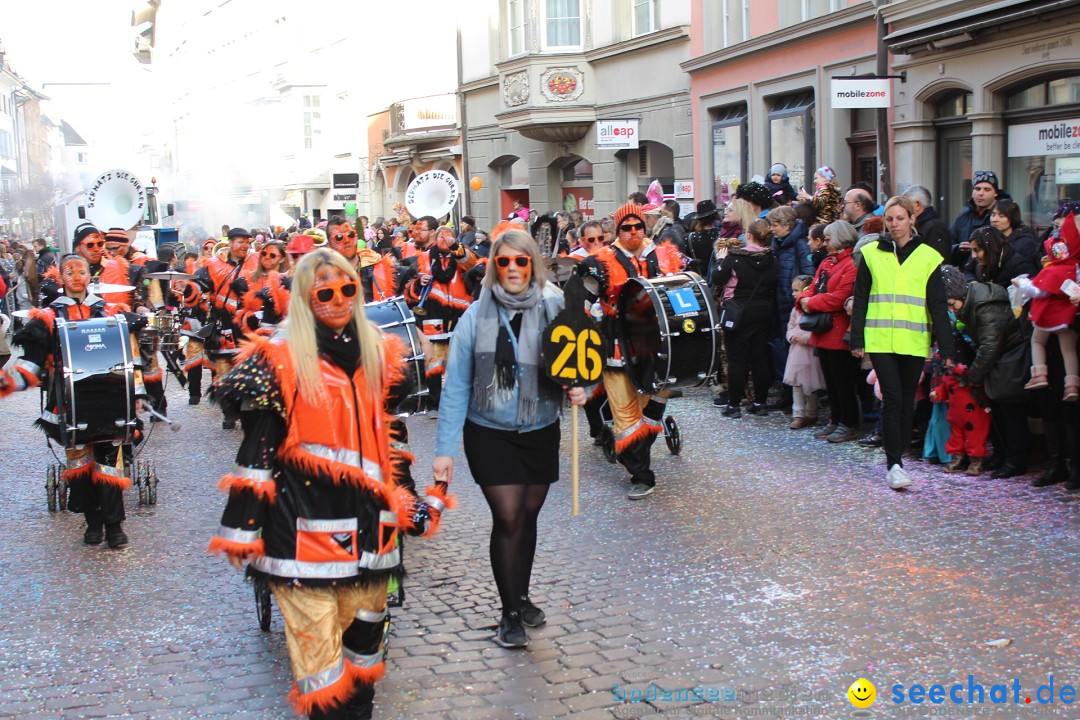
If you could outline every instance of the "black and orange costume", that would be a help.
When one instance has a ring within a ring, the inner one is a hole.
[[[627,280],[633,277],[656,277],[681,271],[683,260],[676,247],[667,244],[659,246],[649,243],[637,258],[617,241],[613,245],[599,249],[579,263],[579,272],[594,277],[599,285],[597,300],[602,309],[601,330],[613,351],[603,373],[603,384],[614,425],[615,449],[618,460],[630,474],[632,482],[655,487],[655,475],[650,467],[650,451],[655,438],[661,432],[666,398],[638,393],[623,368],[623,362],[616,338],[615,323],[619,296]],[[636,217],[644,224],[644,215],[640,206],[629,204],[618,209],[615,214],[616,228],[628,217]],[[591,401],[595,405],[597,395]]]
[[[230,496],[217,534],[209,549],[250,561],[249,573],[269,580],[282,613],[295,684],[288,698],[297,710],[315,717],[336,717],[337,706],[371,703],[374,682],[384,674],[383,632],[389,578],[403,575],[397,533],[431,534],[449,501],[442,486],[429,487],[423,502],[417,499],[404,422],[394,414],[398,402],[410,392],[404,371],[404,344],[394,336],[383,336],[385,365],[382,372],[382,398],[370,392],[352,323],[338,335],[320,323],[316,330],[325,397],[310,403],[298,389],[297,376],[286,340],[259,338],[243,350],[237,367],[221,382],[221,401],[240,409],[244,437],[233,468],[220,483]]]
[[[451,333],[458,320],[472,302],[472,296],[464,276],[477,262],[477,256],[455,240],[450,244],[435,242],[415,256],[414,265],[406,277],[403,292],[406,302],[418,316],[417,321],[425,331],[436,321],[442,330],[435,335],[445,335]],[[438,406],[449,343],[448,339],[437,339],[432,342],[434,349],[434,357],[427,367],[429,402],[435,410]],[[421,285],[419,274],[431,275],[429,287]]]
[[[233,319],[234,326],[242,333],[255,332],[263,329],[264,334],[273,329],[286,316],[289,302],[289,279],[277,271],[263,272],[257,278],[253,269],[242,273],[242,281],[236,289],[243,290],[239,303],[239,308]],[[261,319],[255,313],[262,312]]]
[[[44,376],[44,408],[35,423],[53,442],[62,443],[60,399],[62,392],[62,368],[57,367],[56,323],[58,319],[76,321],[112,315],[122,311],[118,306],[107,306],[104,300],[91,294],[80,300],[61,294],[45,309],[31,309],[28,323],[13,337],[13,344],[23,347],[23,356],[15,362],[11,375],[0,370],[0,396],[39,386]],[[125,536],[121,545],[112,541],[125,518],[122,492],[132,484],[125,472],[125,459],[130,465],[130,446],[97,441],[90,445],[66,447],[66,468],[61,475],[70,492],[68,507],[71,511],[85,514],[87,525],[86,543],[100,544],[103,526],[110,536],[110,545],[115,547],[128,544]],[[143,399],[147,396],[138,362],[139,353],[135,335],[143,322],[137,314],[125,313],[132,333],[131,344],[135,367],[134,378],[136,398]]]
[[[359,264],[358,271],[363,286],[365,302],[377,302],[389,299],[402,294],[404,268],[397,261],[392,252],[379,253],[373,250],[363,249],[358,252]]]

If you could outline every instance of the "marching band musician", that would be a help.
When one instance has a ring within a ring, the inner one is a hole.
[[[233,469],[220,484],[230,494],[217,536],[210,542],[210,551],[224,553],[238,570],[249,560],[249,573],[269,581],[284,619],[287,645],[295,683],[288,697],[294,708],[312,718],[371,718],[375,682],[384,674],[383,633],[389,578],[402,576],[401,556],[396,542],[399,529],[414,535],[431,535],[448,500],[443,483],[429,487],[424,500],[417,498],[401,419],[395,415],[397,403],[410,392],[403,367],[406,351],[400,338],[383,334],[365,318],[355,267],[338,253],[322,248],[306,256],[296,268],[289,309],[289,322],[282,339],[257,338],[244,349],[241,362],[221,383],[222,404],[238,408],[243,403],[243,439]]]
[[[289,266],[284,244],[279,241],[272,240],[265,243],[258,253],[259,260],[251,271],[242,273],[244,292],[240,302],[240,307],[234,319],[234,325],[244,333],[260,331],[261,326],[265,328],[264,332],[271,331],[284,317],[288,309],[290,279],[286,276]],[[261,311],[261,318],[255,314]]]
[[[30,320],[15,336],[13,342],[23,348],[25,354],[14,364],[14,375],[0,370],[0,396],[39,385],[42,372],[47,373],[45,409],[36,423],[50,439],[60,442],[62,437],[60,423],[65,422],[60,410],[60,387],[54,374],[61,371],[57,364],[60,359],[54,356],[57,319],[75,321],[115,314],[122,309],[118,306],[107,306],[103,299],[86,292],[92,276],[90,264],[83,255],[70,254],[60,260],[61,293],[47,308],[30,310]],[[128,539],[122,527],[125,515],[122,491],[131,485],[131,480],[124,473],[124,447],[107,441],[66,448],[66,465],[61,477],[71,491],[68,506],[72,512],[84,512],[87,526],[84,536],[84,544],[96,545],[105,540],[110,548],[119,549],[128,546]],[[137,361],[134,376],[136,402],[131,414],[145,409],[146,392]],[[131,344],[134,361],[139,354],[134,335],[137,330],[137,316],[129,315],[133,338]]]
[[[236,341],[241,335],[233,323],[243,293],[242,286],[236,283],[244,269],[254,265],[257,256],[247,256],[252,236],[248,231],[242,228],[232,228],[227,231],[228,246],[224,250],[223,257],[214,256],[200,269],[184,291],[185,303],[194,302],[193,296],[199,293],[208,293],[210,331],[204,334],[205,349],[219,380],[231,368],[236,349]],[[223,429],[234,429],[237,417],[232,414],[226,414],[222,424]]]
[[[458,320],[473,301],[465,280],[465,275],[477,262],[476,256],[458,242],[452,230],[446,226],[436,228],[437,222],[432,216],[424,216],[418,221],[417,242],[418,251],[403,288],[405,300],[417,315],[424,315],[423,327],[426,335],[446,335],[451,333]],[[435,357],[427,369],[429,400],[433,410],[438,408],[449,340],[433,340]]]
[[[631,488],[627,496],[633,500],[643,499],[655,490],[655,475],[650,466],[651,447],[660,431],[667,398],[638,393],[625,371],[615,335],[615,320],[618,298],[627,280],[634,277],[650,278],[677,272],[682,268],[682,256],[670,245],[656,246],[647,240],[643,208],[630,202],[614,212],[614,222],[617,240],[610,246],[601,248],[580,263],[578,271],[596,278],[599,286],[598,301],[603,313],[601,328],[614,351],[603,373],[603,382],[614,424],[615,448],[618,460],[631,475]]]
[[[328,245],[342,255],[354,268],[360,277],[366,302],[385,300],[400,294],[400,272],[392,256],[388,258],[372,249],[358,249],[357,234],[348,221],[336,215],[330,217],[327,226]]]

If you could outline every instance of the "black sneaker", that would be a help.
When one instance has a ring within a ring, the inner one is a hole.
[[[724,407],[728,405],[728,392],[725,390],[719,393],[714,397],[713,401],[714,405],[720,407]]]
[[[235,419],[225,419],[222,423],[222,428],[226,430],[231,430],[235,429],[236,425]]]
[[[766,405],[761,403],[752,403],[748,411],[749,414],[759,416],[768,416],[768,409]]]
[[[106,540],[110,548],[115,549],[127,548],[129,542],[128,538],[123,531],[120,523],[114,523],[106,526]]]
[[[741,410],[738,405],[727,405],[723,411],[722,410],[722,415],[726,417],[737,418],[741,418],[742,415]]]
[[[523,648],[527,646],[528,639],[522,623],[521,613],[514,611],[503,613],[495,638],[496,643],[505,648]]]
[[[521,620],[524,625],[528,627],[534,628],[542,626],[546,621],[546,616],[543,610],[537,607],[526,597],[522,598],[521,615]]]
[[[96,524],[88,524],[87,528],[84,534],[84,544],[91,545],[98,545],[102,543],[104,539],[104,533],[103,524],[98,523]]]
[[[188,405],[199,405],[201,400],[201,396],[189,396]]]

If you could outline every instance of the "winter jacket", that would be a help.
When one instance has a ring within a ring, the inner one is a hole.
[[[745,248],[731,248],[726,256],[713,274],[713,288],[724,288],[734,273],[737,278],[732,297],[745,303],[744,309],[752,305],[761,306],[774,306],[780,270],[780,264],[771,249]],[[792,303],[789,289],[789,312]]]
[[[832,350],[848,350],[848,345],[843,339],[849,328],[850,319],[844,307],[846,301],[853,293],[857,270],[852,257],[853,253],[852,249],[845,249],[837,253],[829,256],[823,261],[816,274],[806,308],[806,312],[830,312],[833,316],[832,328],[826,333],[811,333],[811,346]]]
[[[1040,259],[1043,254],[1041,244],[1035,237],[1033,229],[1026,224],[1014,229],[1007,239],[1008,244],[1012,246],[1013,250],[1022,256],[1037,270],[1041,265]]]
[[[972,231],[981,227],[988,226],[990,222],[991,210],[987,209],[983,214],[979,215],[973,200],[969,200],[966,206],[957,217],[952,227],[951,232],[953,243],[951,264],[964,268],[970,256],[970,251],[959,250],[957,246],[968,241]],[[998,193],[998,200],[1011,199],[1006,193]]]
[[[965,324],[964,331],[971,339],[975,346],[975,356],[969,367],[968,375],[971,385],[982,385],[987,375],[1003,354],[1028,341],[1019,322],[1013,313],[1006,288],[998,284],[985,282],[976,282],[969,285],[968,293],[958,319]]]
[[[1000,266],[992,269],[980,267],[972,258],[969,272],[965,272],[965,276],[969,281],[984,282],[991,282],[1006,289],[1011,285],[1013,279],[1024,274],[1034,276],[1041,269],[1041,265],[1036,261],[1031,261],[1010,247],[1004,250]]]
[[[921,214],[916,218],[916,226],[923,243],[929,245],[940,253],[946,262],[951,256],[953,242],[946,223],[936,212],[934,208],[930,206],[925,208]]]
[[[798,220],[790,232],[783,238],[773,238],[772,249],[779,263],[779,278],[776,290],[777,308],[782,318],[788,319],[794,301],[791,294],[791,285],[795,277],[802,274],[811,275],[815,272],[811,258],[807,237],[807,229],[803,221]]]
[[[817,189],[809,202],[814,213],[816,222],[825,224],[829,224],[839,219],[841,214],[842,195],[838,187],[832,183],[827,183]]]

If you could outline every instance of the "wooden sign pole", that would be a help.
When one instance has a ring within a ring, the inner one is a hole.
[[[571,447],[572,453],[571,464],[572,515],[576,517],[579,513],[579,411],[578,405],[571,405],[571,430],[572,438]]]

